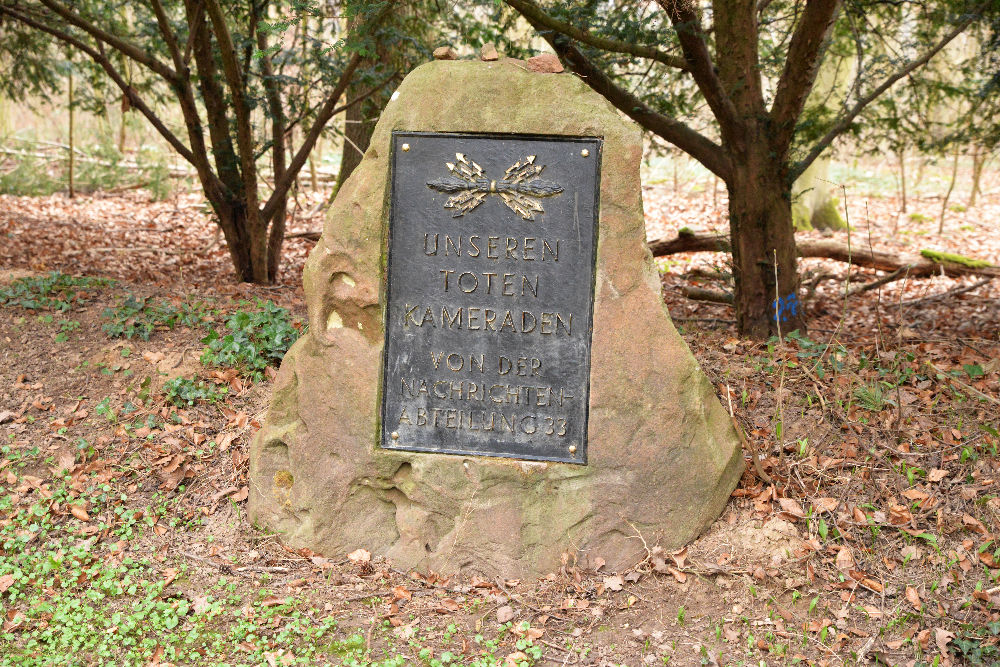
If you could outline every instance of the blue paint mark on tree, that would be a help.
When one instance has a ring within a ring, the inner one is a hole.
[[[779,322],[783,322],[799,314],[799,302],[795,293],[776,299],[772,304],[772,318]]]

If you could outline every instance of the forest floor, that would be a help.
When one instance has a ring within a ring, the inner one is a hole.
[[[280,283],[270,289],[233,283],[225,249],[195,194],[154,202],[139,191],[114,195],[0,198],[0,664],[426,664],[691,665],[992,664],[1000,659],[1000,494],[1000,284],[938,296],[976,281],[939,278],[902,281],[845,300],[846,265],[809,259],[804,269],[834,273],[805,304],[811,325],[809,336],[789,333],[766,344],[738,340],[729,307],[684,300],[677,287],[698,282],[726,288],[722,255],[679,255],[661,261],[665,299],[679,329],[746,435],[747,470],[721,518],[699,540],[672,554],[648,543],[648,558],[627,572],[583,571],[571,561],[539,581],[469,581],[401,570],[362,551],[324,555],[284,547],[277,536],[256,529],[246,517],[248,445],[265,414],[271,374],[264,361],[244,358],[208,333],[296,332],[305,316],[299,275],[311,241],[290,239]],[[940,198],[916,195],[903,216],[895,198],[847,192],[853,242],[889,251],[948,250],[1000,264],[1000,179],[993,174],[977,207],[949,212],[944,236],[936,235]],[[650,237],[673,236],[681,226],[723,229],[725,201],[707,191],[678,194],[663,184],[645,188]],[[290,233],[319,229],[321,197],[304,198]],[[850,284],[873,279],[873,272],[852,273]]]

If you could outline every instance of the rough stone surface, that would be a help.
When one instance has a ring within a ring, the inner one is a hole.
[[[279,372],[267,421],[252,444],[250,513],[261,525],[280,532],[288,543],[338,557],[360,547],[390,557],[398,568],[513,576],[537,576],[558,568],[562,552],[575,552],[584,564],[603,557],[609,569],[625,569],[643,556],[642,540],[673,548],[693,539],[718,516],[741,475],[742,457],[732,422],[669,319],[661,299],[658,275],[645,242],[639,171],[642,149],[640,132],[576,77],[534,74],[517,61],[454,61],[423,64],[406,78],[380,118],[365,158],[340,191],[303,275],[311,327],[286,355]],[[388,209],[390,198],[390,141],[393,130],[546,134],[603,137],[589,427],[589,463],[585,466],[384,450],[378,447]]]
[[[487,43],[482,46],[480,52],[480,59],[483,61],[497,61],[499,58],[499,54],[494,44],[492,43]]]
[[[433,52],[433,58],[436,60],[456,60],[457,56],[456,52],[448,46],[437,47]]]
[[[528,69],[534,72],[543,73],[562,73],[564,69],[558,57],[553,54],[546,53],[538,55],[528,59],[527,64]]]

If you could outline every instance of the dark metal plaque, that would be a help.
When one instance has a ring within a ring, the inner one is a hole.
[[[381,446],[392,449],[586,463],[588,405],[601,139],[545,136],[415,133],[393,133],[392,194],[389,242]]]

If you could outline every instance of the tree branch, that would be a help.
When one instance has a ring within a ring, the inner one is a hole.
[[[95,39],[106,44],[131,59],[147,67],[169,82],[173,82],[178,75],[165,64],[161,62],[151,54],[115,35],[99,28],[68,9],[60,3],[53,0],[40,0],[42,4],[61,17],[68,23],[77,27],[86,32]]]
[[[973,265],[945,260],[940,261],[921,255],[899,255],[871,249],[860,249],[838,241],[802,239],[796,242],[798,256],[805,258],[825,258],[848,263],[852,265],[887,272],[896,272],[902,269],[911,279],[939,275],[951,277],[967,276],[1000,277],[1000,266],[988,265]],[[671,239],[657,239],[650,241],[648,245],[652,253],[656,257],[685,252],[731,252],[730,237],[725,234],[696,234],[688,232]]]
[[[705,41],[694,3],[690,0],[656,0],[668,15],[676,33],[691,74],[719,124],[723,143],[738,144],[742,142],[742,126],[735,106],[725,90],[717,74]]]
[[[646,45],[627,42],[597,36],[577,27],[549,16],[536,4],[528,0],[504,0],[512,7],[534,25],[557,31],[570,38],[603,51],[622,53],[653,60],[670,67],[688,71],[689,66],[685,59]]]
[[[46,33],[87,55],[102,68],[127,97],[134,108],[138,109],[169,144],[187,161],[198,169],[198,161],[190,149],[181,142],[152,111],[125,80],[103,53],[66,32],[50,26],[6,7],[0,5],[0,15],[5,15],[26,25]],[[211,177],[217,184],[218,180],[212,173]]]
[[[150,0],[160,32],[164,39],[177,70],[177,79],[172,84],[178,96],[179,106],[188,132],[193,154],[198,161],[196,167],[200,175],[204,173],[213,173],[208,157],[203,128],[190,78],[190,69],[185,58],[181,53],[177,36],[173,31],[161,0]],[[225,189],[218,191],[219,196],[225,195]],[[191,25],[192,36],[196,32]],[[206,191],[210,199],[213,193]]]
[[[772,148],[781,156],[786,154],[795,131],[795,126],[818,74],[824,50],[840,4],[840,0],[808,0],[802,17],[795,29],[788,48],[784,69],[778,83],[770,115],[775,130]]]
[[[693,157],[724,181],[730,181],[732,166],[726,153],[721,147],[683,123],[653,110],[638,98],[614,83],[602,70],[597,67],[574,45],[564,36],[557,37],[549,33],[542,33],[543,37],[548,41],[559,56],[594,90],[606,98],[617,108],[643,127],[673,144]]]
[[[390,83],[398,78],[399,72],[395,70],[380,83],[380,84],[337,107],[332,112],[331,117],[336,115],[352,107],[373,95]],[[290,121],[286,121],[285,134],[289,133],[305,119],[316,108],[315,106],[308,109]],[[273,141],[266,144],[255,156],[255,160],[263,157],[271,148]]]
[[[191,57],[195,39],[197,32],[194,27],[202,22],[204,11],[204,2],[198,2],[194,9],[194,14],[188,14],[189,33],[183,56],[183,61],[185,65],[189,62]],[[185,2],[186,11],[189,11],[189,3]]]
[[[286,169],[286,118],[271,59],[268,53],[268,46],[265,34],[257,29],[256,34],[257,46],[261,53],[262,82],[269,108],[272,124],[272,168],[275,181],[283,179]],[[276,277],[285,230],[287,206],[287,199],[282,199],[282,203],[276,208],[272,217],[264,219],[264,224],[271,224],[268,241],[268,268],[269,278],[273,281]]]
[[[290,163],[282,178],[275,178],[274,190],[262,210],[263,219],[270,219],[283,200],[294,179],[305,163],[309,154],[327,123],[333,116],[337,109],[336,103],[349,85],[351,79],[361,60],[360,53],[355,52],[347,64],[334,89],[318,112],[315,120],[303,139],[302,143]]]
[[[974,20],[976,12],[972,12],[938,42],[918,58],[908,63],[889,77],[881,84],[857,102],[846,115],[831,128],[813,147],[802,160],[798,161],[789,171],[788,182],[792,182],[806,170],[832,142],[837,137],[848,129],[858,115],[872,102],[884,93],[897,82],[928,62],[934,56],[966,29]]]
[[[206,8],[219,49],[220,58],[232,101],[236,122],[236,136],[240,162],[244,199],[246,206],[248,223],[251,229],[259,230],[268,217],[260,218],[258,188],[256,164],[254,158],[253,128],[244,89],[244,76],[240,68],[233,40],[220,5],[217,0],[206,0]]]
[[[163,37],[175,66],[179,77],[183,76],[183,72],[186,68],[183,57],[180,51],[176,35],[171,28],[169,21],[161,0],[150,0],[157,22],[160,32]]]
[[[206,120],[211,142],[211,149],[219,179],[224,183],[231,199],[242,190],[242,182],[237,157],[233,145],[229,119],[226,110],[226,97],[223,89],[218,80],[210,28],[204,14],[204,3],[196,0],[185,0],[185,12],[190,32],[189,42],[192,46],[194,59],[198,73],[198,84],[206,114]]]

